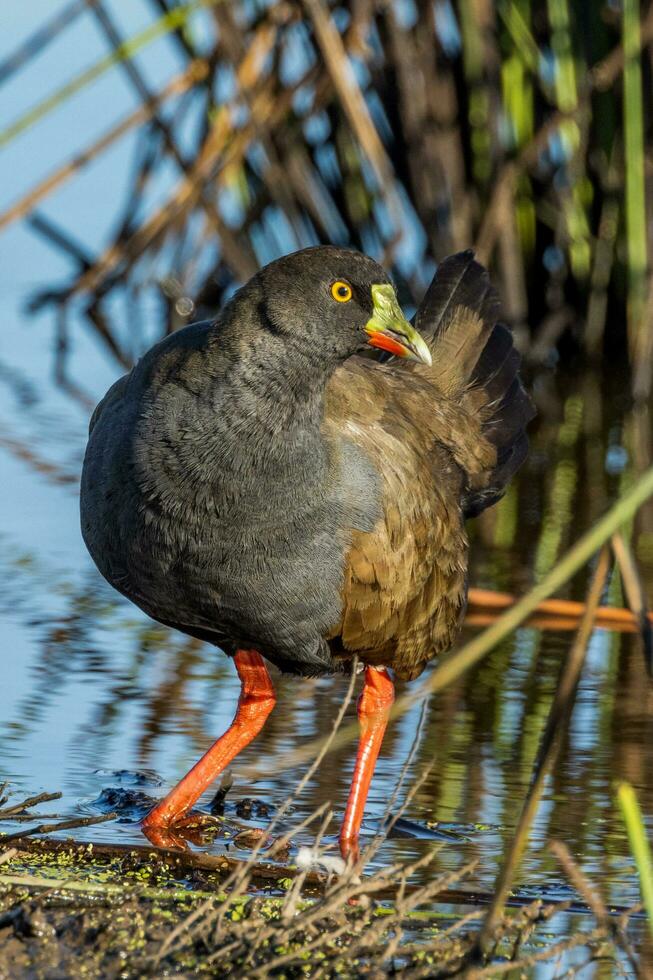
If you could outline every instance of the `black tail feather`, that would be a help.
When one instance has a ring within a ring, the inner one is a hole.
[[[491,414],[483,426],[483,436],[497,448],[497,461],[487,486],[467,494],[464,503],[466,516],[475,516],[502,497],[507,485],[524,461],[528,452],[528,440],[524,430],[536,414],[533,403],[523,387],[519,373],[521,357],[513,345],[511,331],[504,325],[498,322],[494,327],[473,372],[472,383],[475,388],[482,387],[486,397],[486,410]]]
[[[482,490],[469,491],[463,498],[463,512],[467,518],[475,517],[488,507],[498,502],[502,497],[509,482],[524,462],[528,454],[529,442],[526,435],[523,431],[512,445],[502,454],[503,458],[493,470],[491,484]]]
[[[463,502],[465,515],[475,516],[501,498],[509,481],[524,461],[529,447],[525,430],[535,413],[533,404],[523,388],[519,374],[521,357],[513,345],[513,336],[508,327],[499,322],[500,307],[497,295],[484,268],[475,261],[473,252],[469,250],[449,257],[440,264],[437,275],[428,290],[416,316],[416,327],[430,344],[434,353],[434,365],[441,363],[445,366],[440,373],[443,378],[457,378],[468,394],[470,408],[483,412],[482,435],[496,448],[496,463],[486,478],[467,490]],[[467,316],[460,314],[461,309],[470,311]]]
[[[532,418],[534,413],[532,403],[522,385],[518,375],[513,378],[509,387],[492,413],[492,418],[483,426],[483,435],[499,450],[511,445]]]
[[[487,272],[475,259],[473,250],[469,249],[445,258],[438,267],[437,274],[427,289],[416,315],[416,327],[427,341],[435,340],[445,332],[449,324],[449,316],[454,306],[464,306],[476,312],[481,318],[489,323],[495,323],[499,315],[500,309],[497,295],[489,280]]]

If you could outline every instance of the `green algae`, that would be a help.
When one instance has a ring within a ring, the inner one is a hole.
[[[111,895],[132,893],[174,899],[211,898],[222,902],[227,896],[220,887],[221,880],[219,875],[206,871],[202,876],[202,888],[195,887],[191,881],[180,877],[168,863],[155,860],[148,862],[133,859],[129,852],[122,856],[109,857],[95,853],[92,845],[82,845],[63,850],[21,850],[3,864],[0,876],[0,886],[11,885],[10,878],[22,878],[31,881],[32,887],[44,887],[50,882],[52,887],[86,893]]]

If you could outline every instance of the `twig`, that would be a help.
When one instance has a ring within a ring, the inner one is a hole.
[[[190,0],[190,2],[174,8],[139,32],[113,51],[60,87],[24,113],[0,133],[0,147],[5,146],[31,126],[39,121],[73,95],[80,91],[126,57],[131,56],[157,39],[172,31],[178,26],[186,22],[191,14],[202,7],[213,5],[223,0]]]
[[[588,946],[600,940],[607,938],[604,928],[599,927],[587,933],[581,933],[547,947],[543,950],[518,959],[507,962],[495,963],[483,968],[470,970],[465,973],[465,980],[480,980],[484,978],[491,980],[495,977],[514,972],[518,976],[517,972],[554,958],[581,946]],[[522,972],[522,976],[533,975]]]
[[[648,613],[645,593],[631,549],[621,532],[617,532],[612,536],[611,545],[620,571],[625,593],[630,607],[639,625],[646,665],[650,675],[653,673],[653,624]]]
[[[56,823],[43,823],[27,829],[18,831],[10,834],[4,834],[0,836],[0,844],[5,844],[11,841],[18,840],[35,835],[51,833],[64,830],[73,829],[89,826],[117,819],[118,814],[114,812],[111,813],[67,820]]]
[[[110,245],[89,270],[76,281],[73,288],[74,293],[95,292],[123,261],[134,261],[163,234],[172,222],[180,218],[201,199],[204,185],[215,176],[219,164],[223,170],[231,164],[235,156],[244,151],[261,120],[276,121],[292,102],[292,91],[285,93],[272,104],[269,94],[260,94],[252,103],[250,126],[234,137],[229,109],[218,113],[193,164],[184,170],[184,175],[163,205],[139,227],[127,242],[117,241]],[[243,248],[235,234],[225,223],[214,206],[208,206],[204,200],[205,209],[221,242],[221,248],[228,261],[243,281],[253,275],[257,267],[253,254]],[[248,77],[251,49],[239,67],[236,78]],[[263,37],[271,44],[270,36],[266,29]],[[232,152],[220,158],[229,145]]]
[[[624,69],[625,62],[623,44],[617,44],[614,49],[591,69],[588,74],[590,87],[598,91],[605,91],[611,87]],[[650,8],[642,21],[640,31],[640,53],[653,42],[653,8]]]
[[[169,99],[178,96],[206,77],[208,70],[207,61],[199,60],[191,63],[187,69],[170,82],[146,104],[140,106],[107,131],[84,150],[76,154],[68,161],[30,190],[0,215],[0,230],[5,228],[14,221],[23,218],[43,200],[73,176],[83,167],[95,159],[115,142],[134,128],[148,121],[156,108]]]
[[[350,124],[351,128],[375,172],[381,194],[385,198],[393,218],[396,233],[401,235],[403,224],[403,208],[394,188],[395,177],[392,165],[376,128],[373,122],[363,95],[355,77],[341,37],[323,0],[303,0],[312,20],[318,44],[322,52],[323,58]]]
[[[519,175],[537,162],[551,135],[567,121],[577,119],[588,110],[589,99],[593,90],[603,91],[610,87],[622,71],[624,66],[623,46],[619,44],[603,59],[588,71],[586,89],[576,107],[570,112],[556,111],[540,128],[530,141],[522,149],[516,158],[505,164],[496,181],[493,193],[476,240],[476,250],[481,262],[488,263],[501,228],[500,217],[506,207],[506,199],[512,201],[516,181]],[[641,30],[641,46],[642,50],[653,41],[653,8],[648,13]]]
[[[0,85],[4,84],[12,74],[24,66],[33,58],[39,54],[67,27],[75,20],[84,9],[85,4],[84,0],[73,0],[64,7],[56,12],[51,19],[43,24],[0,63]]]
[[[506,163],[497,178],[492,196],[484,213],[484,217],[476,239],[475,249],[480,261],[485,264],[489,263],[495,243],[501,229],[500,218],[506,207],[506,200],[512,200],[517,179],[521,173],[536,163],[552,135],[567,121],[577,119],[582,109],[578,107],[570,112],[557,111],[545,121],[529,143],[524,146],[516,158]]]
[[[90,269],[93,263],[93,258],[72,235],[51,219],[37,212],[33,212],[28,219],[30,227],[71,257],[78,265],[83,272]],[[36,302],[32,300],[31,305],[32,310],[36,308]]]
[[[574,860],[569,850],[565,844],[559,841],[551,841],[548,847],[556,857],[561,865],[571,884],[582,897],[594,915],[599,925],[606,926],[609,920],[608,912],[601,896],[591,885]]]
[[[35,819],[35,815],[32,813],[20,813],[22,814],[11,815],[0,818],[1,820],[18,824],[22,823],[26,823]],[[43,819],[47,818],[50,819],[59,819],[61,814],[55,813],[40,813],[39,816]]]
[[[21,813],[27,809],[35,806],[43,802],[48,802],[62,798],[62,792],[48,793],[45,792],[25,799],[19,803],[9,807],[0,810],[0,821],[9,817]]]

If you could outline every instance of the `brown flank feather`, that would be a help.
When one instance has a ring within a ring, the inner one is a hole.
[[[468,250],[444,260],[416,315],[416,326],[431,348],[434,365],[385,363],[354,356],[338,369],[328,386],[325,430],[347,436],[367,453],[383,477],[383,516],[371,533],[355,532],[346,562],[342,621],[330,639],[334,654],[344,656],[356,652],[365,663],[391,666],[402,680],[417,677],[430,659],[449,648],[457,635],[466,604],[468,543],[464,521],[497,501],[526,454],[527,442],[524,430],[535,411],[518,378],[519,359],[509,330],[498,322],[499,304],[486,273]]]

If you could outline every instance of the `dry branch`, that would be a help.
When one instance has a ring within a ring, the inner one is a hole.
[[[117,819],[118,813],[112,813],[65,820],[54,823],[42,823],[26,829],[7,834],[0,834],[0,845],[38,835],[58,832],[64,830],[77,829],[98,824]]]
[[[147,122],[152,116],[155,110],[169,99],[179,96],[206,77],[208,70],[206,61],[198,60],[191,63],[187,69],[170,82],[149,102],[142,105],[108,130],[88,147],[73,157],[29,191],[0,215],[0,230],[5,228],[14,221],[23,218],[48,196],[60,187],[86,165],[98,157],[114,143],[133,129]]]

